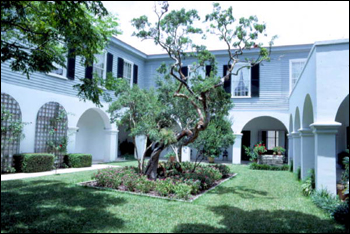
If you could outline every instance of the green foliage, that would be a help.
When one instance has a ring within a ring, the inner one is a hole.
[[[9,61],[12,70],[22,72],[28,76],[35,71],[47,73],[55,69],[55,64],[66,67],[66,56],[69,49],[73,49],[71,56],[80,56],[82,65],[91,65],[95,54],[99,54],[106,46],[111,36],[118,34],[116,17],[108,13],[101,1],[1,1],[1,31],[4,32],[1,36],[1,63]]]
[[[38,153],[36,154],[23,154],[15,155],[13,156],[14,160],[14,166],[17,172],[31,173],[35,172],[39,172],[50,171],[53,169],[55,156],[51,154]]]
[[[329,194],[328,191],[324,190],[320,190],[322,191],[318,191],[314,192],[311,196],[311,199],[315,204],[317,206],[325,211],[331,216],[332,216],[338,207],[338,206],[342,204],[342,202],[339,198]]]
[[[219,157],[222,152],[227,148],[234,143],[235,137],[231,128],[232,123],[228,119],[224,118],[217,117],[212,119],[209,125],[206,130],[200,132],[198,139],[192,144],[193,147],[202,152],[205,157]]]
[[[286,149],[282,148],[284,147],[278,146],[274,148],[273,147],[273,151],[278,154],[279,153],[284,154],[286,151]]]
[[[333,214],[334,219],[339,223],[346,226],[347,230],[349,230],[349,222],[350,218],[349,209],[349,201],[345,202],[344,202],[338,206],[335,210]]]
[[[163,157],[169,159],[171,157],[175,157],[175,154],[172,152],[170,152],[168,153]]]
[[[302,178],[301,177],[302,172],[301,171],[301,167],[298,167],[297,171],[295,175],[297,180],[300,181],[301,181]]]
[[[253,147],[255,148],[253,149],[256,154],[263,154],[267,152],[267,148],[266,148],[265,144],[262,143],[264,142],[261,142],[257,144]]]
[[[69,166],[67,167],[74,168],[91,167],[92,165],[92,155],[88,154],[69,154],[64,156],[64,163]]]
[[[289,170],[289,166],[287,165],[280,166],[276,166],[261,164],[255,163],[251,163],[250,165],[250,169],[255,170],[260,170],[277,171],[287,171]]]
[[[7,125],[3,124],[1,126],[1,136],[6,135],[9,137],[6,137],[6,142],[2,143],[1,148],[6,147],[6,144],[13,142],[15,140],[24,138],[23,130],[24,126],[28,125],[30,123],[25,123],[21,121],[18,121],[14,120],[14,115],[8,110],[7,110],[3,107],[1,107],[1,123],[8,123]]]
[[[228,177],[231,172],[230,166],[229,168],[227,165],[218,164],[214,164],[216,165],[210,165],[209,167],[217,169],[223,176],[224,177]]]
[[[294,170],[294,162],[295,161],[291,160],[289,170],[289,172],[293,172]]]
[[[258,155],[256,151],[253,151],[255,150],[251,148],[246,146],[243,146],[245,151],[245,153],[249,158],[249,160],[253,162],[253,161],[257,161],[258,159]]]
[[[344,158],[343,163],[345,167],[345,170],[342,176],[342,180],[343,184],[345,184],[349,182],[349,157],[345,157],[347,158]]]
[[[177,183],[174,188],[174,193],[176,194],[176,198],[181,199],[189,200],[187,199],[189,199],[192,192],[192,187],[186,184],[181,183]]]
[[[312,180],[313,179],[309,178],[307,179],[303,182],[302,187],[303,194],[307,197],[311,196],[314,190],[312,184]]]

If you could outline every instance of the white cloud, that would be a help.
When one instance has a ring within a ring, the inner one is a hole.
[[[267,2],[254,2],[246,1],[242,2],[230,1],[220,2],[223,7],[233,6],[234,16],[238,18],[243,16],[247,17],[251,15],[257,15],[260,21],[267,23],[267,32],[269,36],[278,35],[279,37],[275,45],[309,44],[318,41],[349,38],[349,2],[345,1],[341,2],[331,1],[326,2],[322,1],[316,2],[312,1],[280,2],[271,1]],[[131,36],[134,30],[131,24],[131,20],[145,14],[154,22],[155,16],[153,11],[154,1],[105,1],[104,4],[109,11],[118,14],[119,18],[120,28],[123,32],[118,38],[140,50],[148,54],[152,54],[165,53],[159,47],[155,46],[153,42],[149,41],[141,41],[135,37]],[[202,1],[170,1],[170,10],[183,8],[190,9],[197,9],[203,20],[207,13],[212,12],[212,2]],[[215,37],[211,36],[207,40],[206,44],[208,48],[213,50],[226,48],[222,42],[218,41]]]

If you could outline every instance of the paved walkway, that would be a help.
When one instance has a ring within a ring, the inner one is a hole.
[[[86,168],[74,168],[62,169],[58,169],[57,172],[55,170],[53,171],[44,172],[34,173],[17,173],[11,174],[1,175],[1,181],[17,180],[22,179],[38,177],[44,176],[55,175],[56,173],[58,174],[63,174],[81,172],[94,170],[98,170],[113,167],[113,168],[117,168],[120,166],[115,166],[102,164],[98,164],[96,165],[92,165],[92,167]]]

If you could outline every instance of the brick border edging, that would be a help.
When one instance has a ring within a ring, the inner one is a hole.
[[[100,187],[98,187],[86,185],[86,183],[93,182],[96,180],[83,182],[76,184],[79,186],[87,188],[93,188],[93,189],[109,191],[122,193],[139,196],[166,200],[175,201],[179,202],[192,203],[204,195],[211,191],[215,189],[219,186],[237,176],[238,174],[237,172],[230,177],[220,182],[220,183],[206,191],[198,195],[194,196],[194,198],[190,200],[175,199],[146,194],[142,193],[131,192],[127,191],[123,191],[110,188]]]

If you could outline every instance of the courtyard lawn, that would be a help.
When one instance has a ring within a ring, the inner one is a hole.
[[[306,233],[343,232],[342,227],[337,224],[307,198],[303,197],[301,193],[300,183],[296,181],[294,175],[288,172],[252,171],[246,166],[232,166],[232,170],[240,175],[205,195],[193,203],[185,203],[131,195],[122,193],[98,190],[76,186],[76,183],[90,180],[94,172],[89,172],[43,177],[32,179],[5,182],[1,182],[1,232],[116,232],[162,232],[225,233],[240,232],[244,233],[259,232],[287,232]],[[132,163],[120,163],[112,164],[122,166],[136,164]]]

